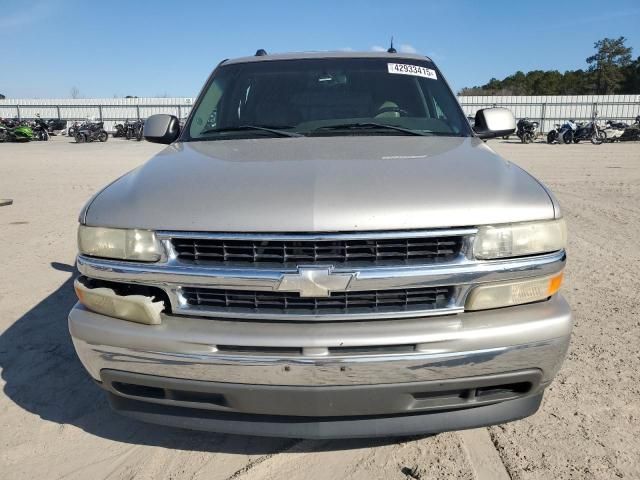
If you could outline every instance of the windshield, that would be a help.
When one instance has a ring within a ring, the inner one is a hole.
[[[426,60],[375,58],[325,58],[321,59],[275,60],[223,65],[217,69],[199,99],[181,140],[217,140],[242,138],[361,135],[424,135],[471,136],[470,128],[454,96],[434,64]]]

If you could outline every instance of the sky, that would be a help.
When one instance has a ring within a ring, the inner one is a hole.
[[[384,0],[325,0],[163,1],[0,0],[0,92],[8,98],[69,98],[74,86],[84,98],[108,97],[129,95],[195,97],[212,69],[223,59],[254,54],[259,47],[271,52],[343,50],[368,51],[388,47],[392,35],[398,50],[431,56],[456,92],[462,87],[483,84],[493,77],[502,78],[516,71],[586,68],[585,58],[593,53],[593,43],[601,38],[626,36],[635,58],[640,55],[640,2],[635,0],[608,2],[583,0],[560,7],[563,2],[470,1]]]

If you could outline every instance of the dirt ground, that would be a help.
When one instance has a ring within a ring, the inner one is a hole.
[[[15,204],[0,208],[0,246],[5,256],[0,267],[0,469],[1,479],[288,479],[379,479],[587,479],[640,478],[640,268],[640,144],[523,145],[503,140],[489,141],[495,150],[529,170],[553,189],[563,206],[570,233],[569,256],[564,293],[575,311],[575,327],[569,355],[555,383],[548,389],[541,411],[527,419],[487,429],[400,440],[295,441],[231,436],[178,430],[130,421],[111,412],[101,391],[90,381],[76,357],[67,332],[66,315],[75,301],[73,287],[76,225],[78,212],[87,199],[106,183],[147,159],[162,148],[153,144],[112,139],[105,144],[76,145],[63,136],[46,143],[0,144],[0,198],[12,198]]]

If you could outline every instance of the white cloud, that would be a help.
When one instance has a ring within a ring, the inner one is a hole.
[[[418,53],[418,50],[413,46],[409,44],[401,44],[399,48],[399,52],[404,53],[414,54]]]
[[[345,52],[352,52],[355,50],[351,47],[342,47],[344,48],[339,48],[338,51]]]
[[[371,47],[371,50],[375,52],[385,52],[387,49],[383,47],[376,45],[375,45]]]

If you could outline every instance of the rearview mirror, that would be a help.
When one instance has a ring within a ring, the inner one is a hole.
[[[489,108],[479,110],[476,114],[475,119],[474,130],[478,136],[483,139],[499,137],[513,134],[516,128],[515,118],[509,109],[503,108]]]
[[[180,127],[178,118],[172,115],[164,114],[157,114],[149,117],[144,124],[143,134],[146,140],[154,143],[169,144],[173,142],[178,138],[180,131]]]

